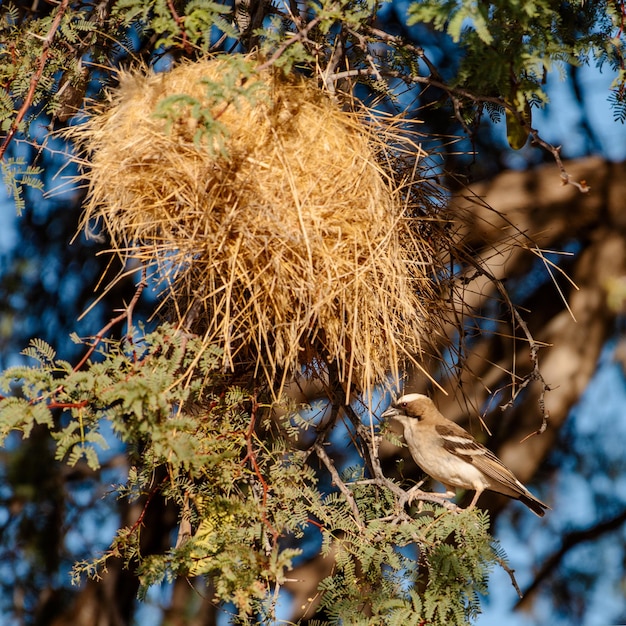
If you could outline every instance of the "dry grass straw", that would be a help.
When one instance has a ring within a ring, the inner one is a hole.
[[[248,366],[263,372],[275,391],[302,366],[323,371],[330,363],[345,386],[364,390],[397,375],[404,359],[419,360],[431,332],[432,305],[438,298],[432,280],[437,264],[426,238],[419,233],[433,223],[418,216],[427,200],[417,192],[419,169],[414,167],[420,151],[413,144],[409,171],[400,153],[409,145],[394,120],[375,122],[370,115],[345,111],[309,80],[277,78],[266,72],[246,81],[260,81],[267,95],[253,107],[244,97],[213,105],[213,116],[227,128],[226,156],[215,152],[212,145],[193,139],[199,123],[190,109],[171,126],[153,115],[159,101],[174,94],[187,94],[208,106],[206,80],[219,82],[228,70],[226,59],[184,63],[167,73],[125,72],[106,103],[73,133],[90,161],[85,173],[89,186],[84,223],[100,220],[111,237],[116,251],[123,257],[158,266],[167,299],[180,320],[224,349],[224,365],[234,370]]]

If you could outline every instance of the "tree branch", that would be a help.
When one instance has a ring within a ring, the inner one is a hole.
[[[532,136],[532,143],[540,146],[551,153],[559,169],[562,182],[563,185],[571,185],[577,188],[582,193],[588,193],[590,189],[585,180],[578,182],[572,179],[571,175],[567,172],[560,156],[561,146],[554,146],[541,138],[537,130],[531,127],[529,131]]]
[[[560,548],[547,558],[539,571],[535,576],[533,581],[523,594],[523,598],[517,603],[515,608],[523,608],[529,601],[533,593],[537,591],[538,587],[549,577],[560,564],[567,553],[580,544],[597,538],[604,534],[614,531],[621,527],[626,521],[626,508],[616,515],[612,517],[586,529],[575,530],[563,535]]]
[[[3,158],[9,145],[17,132],[20,124],[24,118],[34,99],[36,89],[38,84],[41,79],[50,51],[51,46],[58,30],[65,11],[69,8],[70,0],[62,0],[58,8],[57,13],[46,36],[43,41],[42,51],[39,60],[37,68],[31,78],[28,91],[21,106],[14,119],[0,148],[0,159]]]
[[[466,133],[471,134],[461,113],[462,107],[458,97],[467,99],[481,105],[488,102],[510,111],[520,123],[526,124],[522,113],[513,105],[503,98],[476,94],[466,89],[449,86],[444,80],[436,67],[425,54],[422,47],[412,45],[401,38],[377,28],[369,28],[368,32],[375,39],[381,40],[395,48],[401,48],[414,54],[427,66],[430,75],[426,77],[413,75],[407,76],[395,72],[395,77],[407,81],[440,89],[448,95],[452,103],[456,118],[462,126]],[[568,184],[575,187],[582,193],[587,193],[590,189],[585,180],[576,182],[566,170],[560,156],[560,146],[554,146],[540,137],[536,129],[530,128],[529,132],[532,136],[532,143],[538,145],[551,153],[560,171],[561,179],[564,185]],[[365,70],[363,73],[372,73]]]
[[[108,331],[117,324],[125,320],[127,321],[128,329],[132,326],[132,314],[136,305],[140,298],[143,291],[147,285],[145,266],[142,270],[142,277],[137,286],[135,293],[128,306],[117,316],[111,319],[94,337],[92,343],[84,356],[74,367],[74,371],[78,371],[86,362],[93,353]]]
[[[330,474],[333,482],[339,489],[345,498],[351,509],[354,519],[360,532],[366,528],[363,522],[357,505],[353,495],[339,475],[334,465],[321,444],[315,443],[313,447],[318,457]]]

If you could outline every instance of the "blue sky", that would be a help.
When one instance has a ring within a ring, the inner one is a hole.
[[[542,520],[525,511],[521,524],[514,504],[498,519],[497,536],[523,589],[532,579],[533,571],[543,559],[558,547],[558,535],[565,529],[585,528],[607,513],[598,504],[611,500],[616,505],[626,506],[626,474],[607,476],[596,471],[585,474],[577,467],[562,467],[550,492],[552,510]],[[574,408],[567,427],[570,440],[581,449],[570,451],[582,458],[581,465],[585,469],[584,455],[599,454],[618,464],[626,441],[626,386],[620,365],[613,359],[614,343],[608,344],[599,361],[597,372],[579,404]],[[626,541],[625,530],[621,529],[593,546],[583,545],[568,556],[567,566],[599,572],[594,584],[588,588],[586,617],[580,626],[607,626],[619,615],[626,616],[626,602],[619,584],[623,575],[622,550],[611,550],[611,542],[618,538],[621,545]],[[576,158],[586,153],[588,146],[578,127],[582,111],[571,104],[575,99],[570,85],[559,78],[558,71],[549,75],[546,87],[552,103],[545,111],[534,110],[533,124],[545,139],[562,147],[564,158]],[[584,66],[579,70],[584,96],[584,109],[598,146],[598,153],[610,160],[619,161],[626,159],[626,126],[614,120],[607,98],[612,75],[602,74],[594,67]],[[532,614],[511,611],[518,598],[506,572],[498,568],[492,575],[489,595],[484,604],[484,612],[477,622],[479,626],[530,626],[540,625],[561,626],[567,618],[554,614],[546,599],[540,598]],[[16,215],[4,190],[0,189],[0,256],[9,255],[16,245]],[[522,153],[509,152],[508,161],[512,168],[524,165],[523,155],[537,148],[527,146]],[[505,138],[504,122],[494,130]],[[585,447],[592,439],[596,448]]]

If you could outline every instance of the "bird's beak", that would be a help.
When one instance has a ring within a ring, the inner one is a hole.
[[[389,408],[382,413],[381,417],[385,419],[390,419],[395,417],[399,415],[400,411],[394,406],[392,404]]]

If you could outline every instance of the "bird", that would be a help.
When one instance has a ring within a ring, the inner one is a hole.
[[[478,442],[460,426],[442,415],[428,396],[412,392],[399,398],[381,415],[386,419],[394,419],[403,426],[405,439],[411,456],[423,471],[446,487],[445,498],[453,498],[457,487],[476,491],[469,508],[473,508],[483,491],[487,490],[499,493],[520,501],[541,518],[550,507],[535,497],[515,476],[493,452]]]

